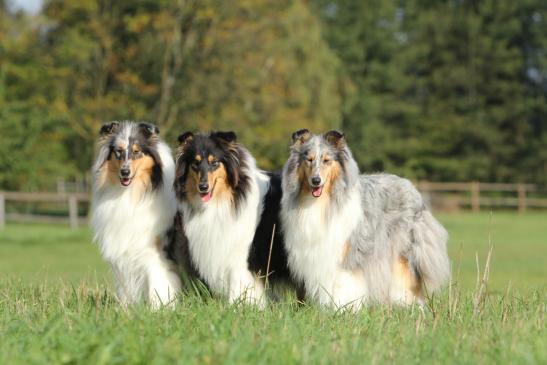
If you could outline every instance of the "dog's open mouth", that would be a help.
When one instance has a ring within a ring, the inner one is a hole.
[[[120,182],[122,186],[126,186],[125,187],[130,185],[132,180],[132,179],[128,177],[123,177],[125,178],[120,178]]]
[[[201,199],[203,202],[207,202],[210,201],[212,195],[212,191],[210,191],[206,193],[201,193],[199,194]]]
[[[311,191],[313,196],[317,198],[321,196],[323,188],[323,186],[318,186],[320,187],[312,187],[312,189]]]
[[[216,185],[217,179],[215,179],[213,185],[209,191],[207,192],[199,192],[200,197],[203,202],[209,202],[212,197],[214,189]]]

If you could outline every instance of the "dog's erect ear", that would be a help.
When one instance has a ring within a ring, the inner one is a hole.
[[[144,123],[139,123],[139,128],[143,134],[146,138],[149,138],[153,136],[158,136],[160,132],[158,127],[155,125],[151,123],[146,123],[142,122]]]
[[[220,132],[212,132],[211,134],[211,138],[218,140],[220,140],[227,143],[232,143],[236,142],[237,138],[236,134],[232,131],[224,132],[218,131]]]
[[[194,136],[194,135],[192,132],[188,131],[178,136],[177,141],[178,139],[179,147],[183,147],[185,146],[193,140]]]
[[[104,124],[103,124],[100,130],[100,135],[101,137],[105,137],[112,134],[117,132],[119,126],[119,122],[108,122]]]
[[[299,130],[298,130],[292,134],[292,138],[293,146],[299,146],[305,143],[311,138],[311,134],[309,130],[307,129],[301,129]]]
[[[345,137],[343,133],[335,130],[333,130],[326,132],[323,136],[323,137],[328,143],[337,148],[342,148],[346,145]]]

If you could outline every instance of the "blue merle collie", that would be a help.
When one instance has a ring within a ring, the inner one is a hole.
[[[102,126],[98,145],[99,151],[94,167],[94,182],[92,212],[92,227],[102,255],[111,265],[114,273],[117,296],[124,306],[144,299],[155,308],[164,305],[172,305],[181,285],[174,263],[166,254],[169,243],[169,233],[172,228],[177,208],[173,184],[175,172],[175,166],[169,147],[158,137],[159,131],[156,126],[146,123],[122,122],[110,122]]]
[[[178,136],[180,145],[177,151],[175,187],[183,222],[183,229],[188,241],[188,251],[193,268],[215,294],[227,297],[231,303],[238,301],[265,306],[264,278],[278,279],[288,276],[285,253],[277,222],[281,197],[281,183],[280,176],[258,170],[251,154],[237,142],[235,132],[213,132],[209,134],[195,134],[188,132]]]
[[[281,218],[285,237],[289,268],[295,279],[304,284],[306,297],[326,306],[343,307],[354,310],[371,303],[422,304],[425,295],[439,288],[449,278],[450,268],[446,247],[447,232],[425,207],[422,197],[408,180],[389,174],[361,175],[341,132],[333,131],[320,135],[314,135],[304,129],[294,133],[290,156],[284,167],[282,178],[283,197]]]

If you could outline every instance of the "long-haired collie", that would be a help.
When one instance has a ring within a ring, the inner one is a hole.
[[[188,241],[188,251],[193,268],[215,294],[227,297],[230,302],[243,301],[261,306],[265,306],[264,278],[269,275],[269,280],[284,278],[288,273],[282,239],[277,222],[281,197],[280,177],[257,169],[254,158],[237,140],[234,132],[213,132],[207,135],[188,132],[178,136],[180,145],[177,151],[175,188],[183,221],[184,232]]]
[[[94,167],[94,182],[92,210],[92,227],[102,255],[111,265],[115,278],[116,292],[119,300],[124,304],[131,304],[144,299],[155,308],[161,305],[172,304],[181,286],[174,262],[168,258],[167,252],[169,243],[168,234],[172,228],[177,208],[173,186],[175,167],[169,147],[158,138],[159,131],[156,126],[146,123],[124,122],[111,122],[102,126],[98,145],[99,151]]]
[[[361,175],[341,132],[333,131],[320,135],[314,135],[305,129],[294,132],[290,156],[284,167],[282,178],[283,197],[281,218],[285,237],[289,268],[295,279],[304,284],[306,296],[326,306],[345,307],[355,310],[366,304],[375,303],[422,304],[425,295],[439,288],[448,278],[450,270],[446,247],[448,236],[445,230],[426,208],[420,194],[408,180],[387,174]]]

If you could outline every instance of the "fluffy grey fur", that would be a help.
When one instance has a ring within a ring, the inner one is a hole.
[[[405,295],[397,292],[398,288],[394,274],[394,263],[401,257],[405,259],[411,276],[422,285],[422,293],[429,293],[441,287],[449,278],[450,268],[446,247],[448,236],[446,231],[427,209],[420,194],[408,180],[389,174],[361,175],[342,134],[334,131],[319,135],[313,135],[306,130],[295,132],[289,158],[284,167],[282,179],[283,194],[281,215],[289,260],[289,267],[294,277],[304,284],[307,296],[324,304],[347,305],[364,304],[372,302],[401,302],[407,304],[422,301],[422,297],[416,297],[409,301],[404,299]],[[333,183],[328,196],[321,196],[328,202],[319,204],[319,200],[303,192],[303,184],[312,184],[301,177],[300,165],[308,163],[313,175],[327,160],[333,160],[340,164],[342,173]],[[318,219],[313,218],[314,210],[323,210]],[[316,156],[315,160],[309,161],[310,154]],[[349,275],[351,280],[344,279]]]

